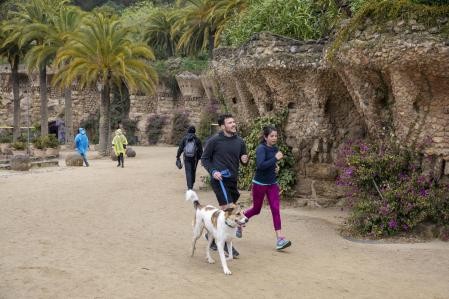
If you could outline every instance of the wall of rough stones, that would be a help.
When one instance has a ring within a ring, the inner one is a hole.
[[[333,204],[344,194],[335,187],[336,170],[333,165],[339,147],[347,139],[369,138],[374,140],[384,138],[386,134],[395,134],[402,145],[424,144],[427,138],[432,140],[423,150],[424,155],[431,155],[435,159],[425,159],[423,167],[441,174],[442,179],[449,179],[449,46],[445,39],[418,26],[398,30],[397,26],[407,26],[402,22],[387,24],[385,31],[374,30],[369,24],[357,31],[356,37],[343,44],[332,61],[325,58],[331,44],[327,40],[301,42],[262,32],[238,49],[224,48],[215,50],[212,69],[224,101],[240,121],[244,122],[268,113],[275,113],[286,108],[290,109],[286,130],[288,144],[292,147],[297,163],[296,167],[299,175],[297,194],[307,197],[314,197],[320,204]]]
[[[175,111],[188,111],[190,122],[194,125],[198,125],[200,120],[201,108],[205,106],[208,99],[203,88],[199,77],[189,72],[178,76],[179,85],[182,92],[179,96],[174,97],[171,91],[162,80],[158,86],[155,94],[151,96],[131,93],[129,119],[138,121],[136,135],[140,144],[149,144],[146,135],[146,129],[150,115],[155,114],[166,115],[167,123],[163,129],[163,133],[160,140],[161,143],[171,143],[172,118]],[[28,120],[31,125],[38,123],[40,118],[39,86],[37,77],[33,75],[29,76],[22,66],[19,70],[20,78],[21,106],[21,115],[20,124],[24,127],[28,126]],[[73,86],[72,94],[73,127],[74,133],[83,121],[96,114],[99,108],[100,93],[95,89],[88,89],[80,90]],[[10,69],[8,65],[1,65],[0,70],[0,126],[13,126],[13,98],[10,79]],[[65,100],[63,94],[59,90],[49,87],[48,91],[49,99],[48,103],[49,115],[49,121],[64,119],[64,106]],[[53,77],[51,70],[48,74],[48,82]]]

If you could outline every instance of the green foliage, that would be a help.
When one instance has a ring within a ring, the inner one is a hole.
[[[204,143],[206,139],[207,138],[211,136],[211,134],[213,134],[211,126],[212,124],[217,122],[218,116],[218,104],[214,103],[208,103],[208,104],[202,112],[200,117],[200,121],[199,125],[197,129],[197,135],[200,140]]]
[[[420,157],[415,150],[400,148],[395,142],[388,142],[384,144],[370,144],[359,141],[346,143],[341,149],[336,164],[339,170],[339,177],[336,184],[348,187],[348,204],[352,209],[348,224],[352,231],[363,236],[378,237],[388,236],[412,230],[416,225],[428,219],[445,225],[449,225],[449,197],[443,193],[447,193],[447,187],[439,187],[431,173],[424,176],[419,168]]]
[[[449,5],[433,5],[433,6],[414,3],[410,0],[362,0],[354,2],[354,8],[357,10],[356,14],[345,27],[338,32],[334,41],[327,55],[328,59],[332,60],[336,52],[345,41],[349,40],[353,32],[368,19],[381,28],[387,21],[400,19],[405,20],[413,19],[422,24],[428,27],[439,25],[438,23],[438,19],[447,17],[449,14]],[[449,25],[445,25],[446,30],[448,29]]]
[[[256,32],[267,31],[277,34],[301,40],[320,38],[328,32],[335,22],[341,16],[333,1],[319,1],[307,0],[303,1],[295,0],[257,0],[252,2],[248,9],[244,13],[237,16],[230,21],[226,26],[223,36],[224,42],[229,45],[236,46],[243,44]]]
[[[11,143],[13,139],[13,135],[11,130],[4,130],[0,129],[0,143]]]
[[[13,143],[12,142],[12,147],[16,150],[25,150],[26,146],[26,143],[21,141],[17,141]]]
[[[86,130],[86,133],[89,139],[90,143],[94,144],[98,144],[99,140],[99,113],[97,110],[97,113],[89,115],[87,119],[81,121],[80,126]]]
[[[56,136],[57,135],[52,134],[48,134],[50,135],[40,136],[34,139],[33,143],[36,148],[41,149],[52,148],[56,148],[59,146],[59,142]]]
[[[430,5],[445,5],[449,4],[449,0],[412,0],[414,3]]]
[[[183,137],[186,133],[190,123],[190,121],[188,117],[188,112],[186,111],[181,111],[177,110],[179,111],[175,111],[173,118],[173,123],[171,137],[171,143],[175,145],[179,145]]]
[[[133,145],[137,143],[137,139],[136,138],[135,133],[137,129],[137,125],[138,121],[136,120],[131,120],[127,118],[123,120],[122,121],[121,123],[125,133],[126,139],[127,137],[128,144]]]
[[[367,2],[370,0],[353,0],[349,2],[351,3],[349,4],[352,12],[355,13]]]
[[[120,88],[114,85],[112,89],[112,96],[110,109],[111,113],[111,128],[118,128],[118,124],[121,123],[128,117],[130,109],[130,98],[129,92],[125,84],[122,84]]]
[[[277,163],[280,169],[277,178],[281,191],[282,198],[285,198],[293,195],[293,189],[296,179],[296,174],[294,168],[295,162],[290,148],[286,144],[282,129],[284,127],[288,114],[288,110],[285,110],[278,115],[272,116],[265,116],[257,118],[251,123],[248,135],[244,139],[246,143],[248,155],[250,157],[247,167],[240,167],[239,180],[239,188],[247,190],[249,189],[256,170],[256,165],[255,156],[257,146],[260,144],[260,139],[262,135],[263,127],[270,124],[275,126],[278,130],[278,141],[277,146],[284,155],[284,158]]]
[[[167,117],[162,115],[157,114],[153,114],[148,118],[147,123],[146,134],[147,132],[148,140],[149,144],[156,144],[159,140],[162,134],[162,130],[164,126],[165,126],[167,121]]]

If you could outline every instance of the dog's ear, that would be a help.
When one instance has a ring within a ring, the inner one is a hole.
[[[233,212],[234,208],[235,207],[231,207],[227,208],[223,211],[229,214]]]

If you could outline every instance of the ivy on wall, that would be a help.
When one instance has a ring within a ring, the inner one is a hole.
[[[241,167],[239,175],[239,188],[245,190],[249,190],[256,168],[256,163],[255,159],[256,155],[256,149],[260,142],[264,126],[271,125],[275,126],[278,131],[278,141],[277,146],[284,155],[284,158],[277,163],[280,169],[277,178],[281,191],[282,198],[291,197],[294,192],[293,188],[296,181],[296,173],[294,169],[295,161],[290,147],[286,144],[283,129],[286,123],[288,114],[288,110],[284,110],[278,114],[274,115],[259,117],[252,122],[247,129],[248,135],[243,139],[245,140],[249,157],[249,161],[246,167]]]

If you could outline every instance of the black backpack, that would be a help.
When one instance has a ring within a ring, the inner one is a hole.
[[[195,138],[191,138],[193,139],[188,140],[184,148],[184,156],[187,157],[192,158],[196,156],[196,143]]]

